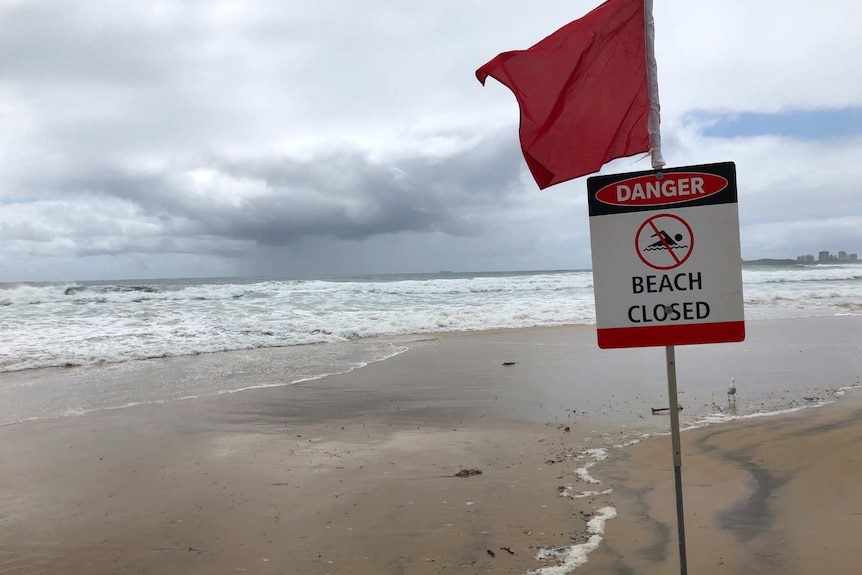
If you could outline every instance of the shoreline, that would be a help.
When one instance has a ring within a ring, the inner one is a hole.
[[[601,350],[595,345],[595,325],[575,324],[571,325],[502,328],[487,330],[422,333],[404,336],[361,338],[340,344],[319,344],[239,350],[81,366],[40,368],[0,373],[0,379],[12,387],[34,387],[37,383],[53,388],[67,386],[71,378],[79,387],[94,379],[119,381],[128,387],[141,385],[146,379],[163,380],[167,377],[187,381],[222,376],[226,370],[239,372],[246,381],[235,379],[226,387],[179,395],[118,402],[107,405],[68,405],[47,415],[39,413],[12,420],[0,410],[0,426],[147,405],[158,405],[179,401],[199,400],[217,396],[264,389],[289,387],[341,377],[393,359],[416,348],[437,342],[464,341],[472,345],[502,345],[512,348],[511,357],[518,356],[517,347],[532,345],[534,340],[548,340],[543,345],[569,345],[578,349],[580,359],[589,361],[591,377],[601,377],[596,358],[607,357],[616,362],[632,358],[656,373],[656,358],[646,358],[654,348],[631,348],[623,350]],[[293,356],[311,349],[323,354],[333,345],[387,347],[387,352],[376,351],[377,357],[344,366],[339,370],[328,369],[311,375],[295,375],[281,381],[272,381],[272,373],[296,361]],[[849,327],[862,323],[862,316],[850,314],[799,318],[748,320],[749,330],[757,338],[763,330],[768,338],[781,334],[783,325],[791,332],[805,337],[805,324],[840,326],[846,334],[854,331]],[[713,363],[714,346],[680,346],[683,354],[680,361],[681,403],[685,401],[685,378],[702,379],[702,374],[690,366],[685,355],[690,350]],[[704,418],[722,410],[723,382],[711,389],[709,399],[703,393],[703,382],[699,381],[698,416]],[[737,350],[732,354],[725,353],[730,364],[740,360],[752,363],[743,350],[752,339],[751,335],[742,343],[717,346]],[[741,406],[746,412],[779,410],[810,402],[797,401],[794,405],[768,405],[775,397],[765,397],[766,402],[759,408],[753,405]],[[836,390],[813,385],[807,388],[815,403]],[[665,393],[663,382],[649,390],[656,401],[661,401]],[[3,396],[4,389],[0,389],[0,397],[6,406],[13,402]],[[583,349],[593,352],[595,357],[587,357]],[[684,419],[692,413],[687,404]],[[807,362],[812,365],[820,360],[813,358]],[[62,400],[61,395],[51,401]],[[808,342],[809,347],[818,343]]]
[[[526,573],[546,565],[534,558],[539,549],[569,548],[605,537],[577,572],[615,573],[614,568],[653,557],[651,570],[670,561],[666,542],[649,540],[652,547],[627,546],[640,532],[638,510],[657,505],[656,522],[668,508],[645,498],[624,463],[644,460],[631,454],[654,450],[657,468],[648,471],[666,483],[671,451],[663,445],[668,418],[649,416],[649,408],[667,394],[663,358],[654,348],[599,353],[590,329],[531,329],[487,334],[458,335],[421,342],[407,353],[346,374],[298,384],[0,427],[0,455],[4,462],[0,525],[6,537],[0,544],[0,571],[16,575],[40,568],[47,573],[83,574],[149,571],[163,573],[416,573]],[[737,373],[741,417],[769,404],[795,409],[807,394],[831,389],[830,384],[858,384],[858,344],[834,334],[858,329],[859,320],[826,319],[758,324],[752,340],[741,345],[688,347],[680,356],[686,417],[696,421],[699,412],[712,413],[714,387],[723,394],[728,363]],[[753,417],[683,433],[685,443],[698,434],[739,442],[726,429],[791,428],[807,421],[829,419],[832,405],[770,417]],[[736,479],[727,497],[745,498],[745,471],[709,466]],[[717,500],[692,480],[686,459],[684,483],[693,500]],[[600,511],[611,505],[618,513],[599,534]],[[733,536],[719,524],[700,527],[719,538]],[[856,402],[860,392],[848,389],[837,406]],[[611,450],[645,433],[653,439]],[[481,474],[458,477],[459,470],[482,470]],[[810,380],[812,360],[821,380]],[[597,461],[604,448],[612,457]],[[136,374],[149,379],[159,372]]]
[[[124,365],[165,360],[179,361],[197,358],[235,354],[276,352],[280,350],[300,349],[310,347],[367,343],[389,343],[394,345],[436,340],[443,338],[476,336],[511,333],[538,330],[561,330],[584,329],[595,330],[595,321],[583,323],[560,323],[482,328],[467,328],[452,330],[431,330],[355,337],[331,342],[316,342],[266,346],[246,347],[172,355],[158,355],[136,358],[126,358],[114,360],[102,360],[92,363],[69,363],[62,365],[41,365],[10,370],[0,370],[0,377],[27,374],[32,372],[43,373],[55,372],[64,373],[68,370],[110,368]],[[820,312],[808,309],[801,315],[789,315],[782,317],[746,317],[745,324],[752,324],[766,322],[804,321],[834,318],[854,318],[862,316],[857,310]],[[310,379],[340,375],[345,372],[323,374]],[[292,383],[298,383],[306,380],[298,380]],[[370,362],[382,361],[388,358]]]

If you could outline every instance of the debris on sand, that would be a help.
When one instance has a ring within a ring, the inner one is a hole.
[[[455,477],[470,477],[483,474],[480,469],[463,469],[452,475]]]
[[[518,362],[511,361],[507,361],[502,363],[503,366],[511,366],[516,364]]]
[[[497,556],[496,555],[495,552],[489,549],[486,550],[486,551],[489,556],[493,558]]]
[[[663,407],[659,408],[651,408],[652,414],[657,415],[667,413],[669,413],[670,409],[669,407]],[[682,406],[678,406],[678,411],[682,411],[683,407]]]

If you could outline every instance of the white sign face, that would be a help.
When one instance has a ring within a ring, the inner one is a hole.
[[[598,339],[601,348],[659,346],[743,341],[745,335],[735,167],[732,162],[635,173],[592,177],[588,181],[593,270]]]

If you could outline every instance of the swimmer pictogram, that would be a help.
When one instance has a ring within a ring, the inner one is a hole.
[[[643,263],[654,269],[663,270],[673,269],[683,264],[690,257],[694,244],[694,237],[690,226],[684,219],[673,214],[659,214],[649,218],[640,225],[635,236],[635,248],[639,257]]]

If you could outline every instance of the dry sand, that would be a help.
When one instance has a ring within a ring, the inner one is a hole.
[[[607,523],[607,538],[577,573],[672,573],[677,571],[670,447],[661,436],[624,449],[610,449],[611,458],[589,470],[602,485],[579,483],[576,470],[590,462],[583,450],[616,445],[636,429],[654,432],[666,427],[667,419],[648,415],[663,388],[663,355],[659,349],[604,354],[595,349],[592,329],[564,328],[450,336],[417,345],[410,352],[346,375],[300,385],[0,426],[0,574],[254,573],[343,574],[523,573],[554,563],[535,560],[538,548],[570,546],[588,541],[587,521],[601,508],[612,504],[620,515]],[[862,519],[860,447],[862,400],[853,392],[836,404],[782,416],[739,421],[684,433],[684,474],[691,573],[858,573]],[[784,393],[792,406],[829,386],[806,379],[812,357],[831,358],[831,364],[815,366],[836,384],[858,382],[859,349],[851,338],[833,348],[823,329],[851,332],[860,324],[847,321],[766,322],[749,330],[758,336],[747,346],[704,346],[676,354],[681,363],[696,357],[702,377],[682,386],[687,412],[713,410],[710,386],[724,384],[727,364],[737,369],[735,376],[762,373],[760,390],[741,394],[740,413],[757,409],[757,403]],[[613,487],[613,493],[572,500],[560,495],[567,485],[574,491]],[[770,379],[768,362],[780,356],[785,377]],[[482,475],[452,477],[462,469],[481,469]]]

